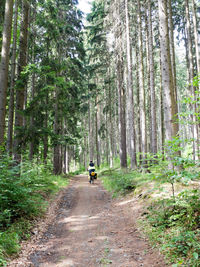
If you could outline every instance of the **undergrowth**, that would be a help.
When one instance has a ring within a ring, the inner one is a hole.
[[[47,206],[47,201],[51,195],[59,191],[60,188],[67,185],[68,181],[66,178],[52,175],[45,166],[32,163],[26,162],[21,166],[14,166],[12,161],[6,156],[0,158],[0,266],[6,266],[6,258],[18,252],[20,248],[20,243],[22,239],[27,239],[29,236],[30,230],[32,226],[31,221],[35,218],[44,214]]]
[[[152,203],[144,214],[146,220],[141,219],[142,227],[146,232],[153,243],[158,245],[169,261],[169,262],[173,263],[172,267],[181,266],[185,266],[200,267],[200,194],[199,190],[188,190],[183,191],[176,196],[176,202],[174,202],[172,198],[159,200]]]
[[[102,180],[105,187],[109,192],[112,192],[113,196],[114,197],[118,197],[117,196],[126,194],[135,190],[136,187],[143,184],[150,179],[152,179],[152,174],[149,174],[139,173],[135,171],[131,171],[118,169],[108,169],[110,170],[105,170],[100,173],[100,177],[102,177]]]

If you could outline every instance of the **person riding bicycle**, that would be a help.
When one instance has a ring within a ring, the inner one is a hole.
[[[91,160],[90,162],[87,170],[89,171],[89,183],[94,183],[94,177],[92,173],[94,172],[95,174],[95,166],[93,162]]]
[[[95,172],[95,166],[93,162],[94,161],[90,161],[88,168],[89,174],[89,175],[93,172]]]

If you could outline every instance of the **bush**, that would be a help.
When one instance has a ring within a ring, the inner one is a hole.
[[[42,198],[40,194],[36,194],[37,190],[42,187],[46,185],[47,181],[43,180],[44,177],[37,175],[34,170],[30,171],[25,170],[20,174],[20,166],[13,166],[13,162],[8,158],[4,157],[3,159],[0,159],[0,221],[0,229],[7,227],[16,219],[22,216],[27,217],[37,216],[41,209],[42,203]]]

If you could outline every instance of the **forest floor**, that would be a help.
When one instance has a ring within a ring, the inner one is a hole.
[[[164,262],[163,258],[157,250],[152,249],[148,241],[140,233],[136,225],[136,221],[142,211],[142,207],[136,199],[130,196],[118,199],[112,199],[110,194],[101,186],[101,181],[97,180],[93,185],[89,184],[87,176],[80,175],[73,178],[67,188],[63,189],[52,203],[45,218],[38,222],[37,226],[33,231],[33,236],[31,240],[27,241],[22,244],[22,251],[17,259],[12,260],[8,266],[13,267],[65,267],[69,266],[78,267],[96,267],[100,266],[129,267],[137,267],[141,266],[148,267],[163,267],[167,266]]]

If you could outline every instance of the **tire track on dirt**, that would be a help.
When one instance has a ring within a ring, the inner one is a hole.
[[[151,249],[146,240],[141,237],[135,225],[137,202],[133,199],[129,201],[116,200],[112,200],[110,194],[105,191],[102,187],[100,181],[95,181],[95,185],[90,185],[86,176],[76,176],[71,182],[68,188],[63,191],[56,209],[44,232],[37,239],[31,249],[24,254],[25,256],[20,258],[14,262],[9,266],[16,267],[66,267],[70,266],[75,267],[94,267],[103,266],[126,267],[137,267],[141,266],[148,267],[162,267],[166,266],[161,256],[158,252]]]

